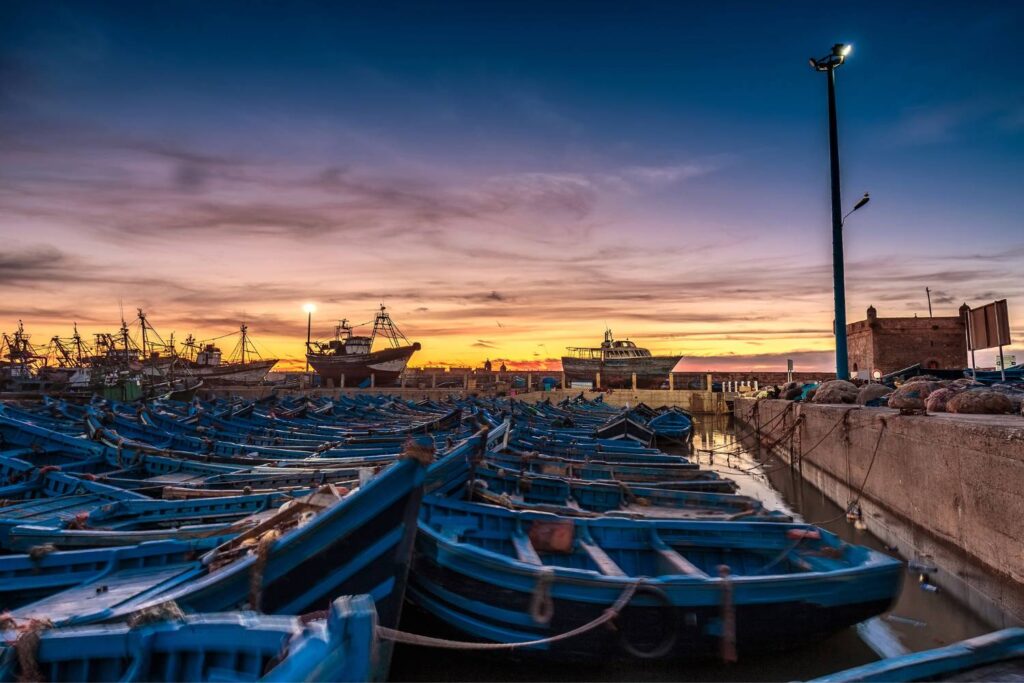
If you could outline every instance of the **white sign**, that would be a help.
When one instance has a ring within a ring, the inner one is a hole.
[[[1009,368],[1016,365],[1016,356],[1012,355],[1004,355],[1002,361],[997,354],[995,361],[995,366],[996,370],[1001,370],[1005,368]]]

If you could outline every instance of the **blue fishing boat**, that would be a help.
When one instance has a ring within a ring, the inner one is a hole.
[[[678,408],[670,408],[652,418],[647,423],[647,427],[654,432],[656,439],[682,443],[691,441],[693,433],[693,420],[690,414]]]
[[[529,472],[570,479],[617,481],[632,484],[671,489],[733,493],[737,488],[736,483],[712,471],[699,469],[697,464],[688,462],[660,464],[606,462],[602,460],[573,460],[530,453],[502,452],[488,451],[483,457],[490,463],[513,472]]]
[[[886,610],[898,593],[903,565],[898,561],[864,547],[849,545],[831,533],[803,524],[566,518],[551,514],[519,511],[428,495],[422,507],[415,565],[409,588],[410,599],[427,612],[472,639],[504,643],[533,643],[522,651],[559,658],[675,659],[738,656],[805,645]],[[615,630],[602,627],[613,613]]]
[[[651,446],[654,442],[655,432],[641,419],[627,411],[622,414],[609,420],[594,431],[594,436],[600,439],[617,440],[629,439],[647,447]]]
[[[466,495],[467,486],[472,486],[472,499],[519,510],[541,510],[561,515],[594,517],[601,515],[635,518],[706,519],[789,522],[791,517],[783,513],[765,509],[761,502],[747,496],[725,493],[679,490],[628,485],[621,482],[586,481],[514,472],[482,463],[472,468],[467,463],[461,472],[444,486],[444,492],[450,495]]]
[[[3,632],[4,641],[11,644],[0,648],[0,681],[46,680],[55,683],[66,681],[368,681],[382,677],[376,659],[376,615],[371,597],[364,595],[336,598],[323,618],[314,620],[240,612],[225,614],[203,614],[136,623]]]
[[[103,551],[72,551],[0,558],[0,577],[10,576],[4,588],[14,593],[21,586],[32,587],[46,579],[50,588],[61,579],[62,570],[80,578],[41,599],[10,609],[10,616],[20,623],[35,618],[47,618],[57,624],[72,625],[122,619],[171,601],[187,612],[220,611],[249,607],[269,613],[296,614],[325,609],[336,596],[366,593],[374,597],[382,625],[396,625],[400,613],[424,477],[424,465],[410,458],[401,460],[357,490],[339,499],[330,486],[284,508],[253,528],[201,556],[183,542],[162,542],[165,553],[155,558],[145,552],[160,542]],[[91,570],[78,560],[88,552],[96,553]],[[144,554],[149,560],[128,560]]]
[[[1024,628],[1008,628],[935,649],[901,655],[828,675],[815,679],[815,683],[847,683],[863,681],[894,682],[957,680],[962,681],[1020,681],[1024,675]]]

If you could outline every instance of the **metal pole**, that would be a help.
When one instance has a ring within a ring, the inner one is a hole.
[[[1005,382],[1006,378],[1005,371],[1005,359],[1003,353],[1003,345],[1000,343],[998,347],[1000,362],[1001,381]],[[994,308],[996,323],[996,329],[998,337],[1002,340],[1001,329],[1001,323],[998,304],[992,308]]]
[[[833,270],[835,309],[834,320],[836,347],[836,373],[838,379],[848,380],[850,376],[848,363],[846,320],[845,285],[840,176],[836,99],[835,98],[835,66],[827,69],[829,117],[831,187],[832,212]]]
[[[305,358],[306,356],[305,372],[308,373],[309,371],[309,360],[308,362],[309,347],[311,340],[311,319],[312,311],[308,311],[307,330],[307,334],[306,349]]]
[[[926,286],[926,292],[928,300],[929,319],[933,317],[932,312],[932,305],[930,295],[930,288]]]

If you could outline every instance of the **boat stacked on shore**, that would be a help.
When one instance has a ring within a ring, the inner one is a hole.
[[[6,648],[0,656],[0,679],[33,676],[62,681],[132,677],[147,680],[198,679],[366,680],[386,678],[392,642],[580,658],[730,658],[807,643],[886,610],[899,588],[900,563],[736,494],[736,484],[686,458],[656,449],[658,438],[687,445],[694,422],[679,409],[617,408],[582,398],[557,404],[475,399],[412,402],[390,396],[240,400],[0,404],[0,608]],[[400,628],[404,600],[430,615],[431,631],[410,634]]]

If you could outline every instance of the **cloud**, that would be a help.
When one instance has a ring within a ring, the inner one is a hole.
[[[471,345],[472,347],[479,348],[494,349],[499,348],[492,341],[483,339],[479,339]]]

